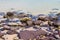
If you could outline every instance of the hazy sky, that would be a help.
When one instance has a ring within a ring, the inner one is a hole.
[[[46,11],[53,9],[51,8],[56,8],[60,9],[60,0],[0,0],[0,11],[3,11],[1,10],[5,11],[10,9],[11,8],[20,9],[21,10],[25,10],[35,13],[39,13],[48,12]]]

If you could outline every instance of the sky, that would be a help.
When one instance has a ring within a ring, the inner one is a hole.
[[[56,8],[60,9],[60,0],[0,0],[0,11],[7,11],[11,9],[12,8],[14,8],[16,10],[26,10],[33,13],[46,13],[50,10],[54,8]]]

